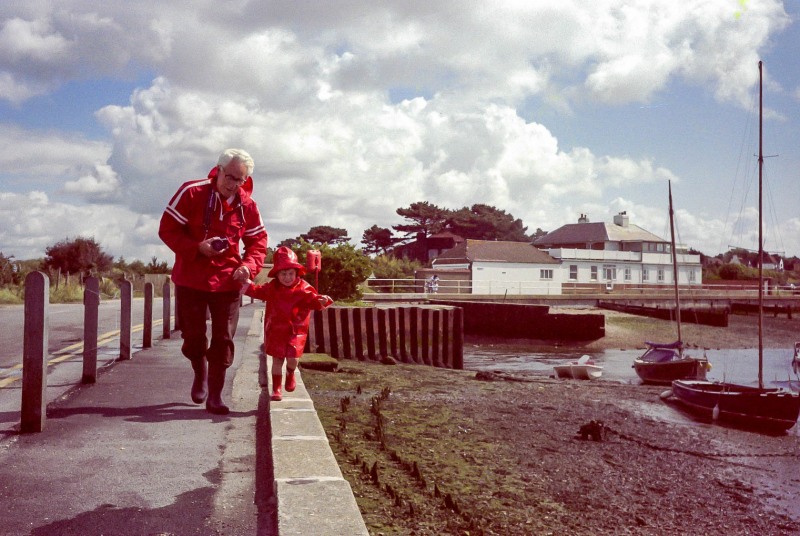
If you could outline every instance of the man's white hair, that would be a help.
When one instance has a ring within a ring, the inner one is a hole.
[[[246,166],[247,170],[247,176],[252,176],[254,168],[254,162],[251,156],[245,150],[234,148],[230,148],[223,151],[218,160],[218,165],[224,167],[233,160],[237,160]]]

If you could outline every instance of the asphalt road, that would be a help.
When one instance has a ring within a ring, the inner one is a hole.
[[[71,304],[48,304],[48,374],[52,375],[66,363],[81,361],[83,352],[84,306],[81,302]],[[8,389],[19,389],[22,372],[25,314],[24,305],[0,305],[0,378],[0,396]],[[104,300],[98,306],[98,368],[119,357],[120,300]],[[132,352],[141,349],[144,317],[144,298],[132,299]],[[158,297],[153,303],[153,339],[161,336],[162,331],[163,301]]]

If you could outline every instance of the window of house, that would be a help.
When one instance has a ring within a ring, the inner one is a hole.
[[[603,268],[604,280],[609,281],[616,281],[616,266],[612,265],[604,265]]]
[[[694,283],[696,280],[696,273],[694,270],[690,270],[688,274],[690,283]]]
[[[597,281],[598,277],[598,267],[596,266],[591,266],[590,271],[590,279],[594,281]]]
[[[552,280],[553,278],[553,270],[551,269],[540,269],[540,279],[543,280]]]
[[[642,271],[642,280],[643,282],[647,282],[649,279],[649,271],[647,268],[643,268]]]
[[[659,283],[663,283],[665,278],[664,270],[662,269],[658,269],[657,274],[657,279]]]
[[[578,279],[578,266],[576,265],[570,265],[569,270],[569,279],[574,281]]]
[[[624,270],[624,280],[627,281],[631,281],[631,268],[629,267],[625,267]]]

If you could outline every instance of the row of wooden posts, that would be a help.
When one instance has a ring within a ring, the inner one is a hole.
[[[463,309],[456,307],[438,307],[398,306],[389,308],[332,307],[312,314],[306,350],[327,353],[335,358],[380,361],[389,356],[402,363],[413,363],[455,369],[463,369]]]
[[[42,432],[45,423],[49,332],[48,323],[49,293],[49,278],[45,273],[36,271],[27,275],[25,282],[24,326],[21,413],[21,432]],[[99,278],[89,277],[84,280],[84,319],[82,383],[95,383],[97,375],[98,315],[100,299]],[[121,308],[120,313],[120,360],[130,359],[132,346],[132,284],[123,279],[120,283]],[[146,283],[144,289],[143,349],[152,347],[152,325],[154,291],[152,283]],[[171,334],[171,318],[172,310],[171,285],[168,279],[163,286],[162,306],[163,310],[163,339],[169,339]]]
[[[461,307],[437,307],[399,306],[390,308],[333,307],[313,313],[306,350],[327,353],[336,358],[379,361],[389,357],[401,362],[457,369],[463,369],[463,315]],[[44,428],[47,398],[49,278],[44,272],[32,272],[25,279],[25,316],[22,381],[21,432],[40,432]],[[100,297],[98,277],[87,277],[84,282],[84,318],[82,383],[91,384],[97,380],[98,323]],[[120,283],[120,360],[130,359],[132,347],[132,284],[123,279]],[[162,296],[163,322],[162,338],[169,339],[172,331],[171,316],[174,310],[177,318],[179,305],[173,295],[170,278],[163,283]],[[143,348],[152,347],[153,283],[147,282],[144,288]]]

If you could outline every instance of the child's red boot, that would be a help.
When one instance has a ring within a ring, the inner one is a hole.
[[[286,383],[285,388],[287,392],[293,392],[296,387],[295,369],[287,369]]]
[[[273,386],[271,398],[272,401],[282,401],[282,394],[281,390],[282,384],[282,375],[272,375],[272,382]]]

